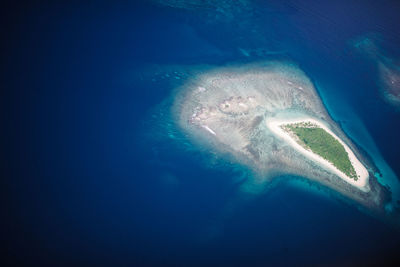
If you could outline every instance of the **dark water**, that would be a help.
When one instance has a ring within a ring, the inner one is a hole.
[[[149,4],[102,3],[76,4],[22,4],[8,7],[3,11],[2,88],[1,98],[3,143],[2,170],[2,234],[6,263],[18,265],[210,265],[264,265],[355,264],[390,263],[396,260],[400,241],[400,235],[389,226],[326,194],[299,182],[284,184],[255,195],[242,194],[239,187],[244,176],[241,167],[217,161],[215,168],[188,144],[189,152],[176,139],[160,138],[168,135],[165,125],[148,126],[153,123],[168,124],[170,118],[151,120],[155,107],[170,96],[172,88],[170,83],[154,74],[154,64],[174,65],[189,64],[223,64],[264,60],[272,57],[267,53],[254,51],[285,51],[275,56],[293,60],[317,83],[319,91],[332,116],[350,129],[353,118],[357,118],[368,131],[386,162],[399,178],[400,168],[397,149],[400,145],[400,114],[379,97],[374,66],[351,48],[350,39],[372,32],[379,33],[387,46],[396,52],[400,39],[397,18],[400,7],[394,2],[336,1],[330,4],[306,4],[294,1],[266,3],[255,1],[257,11],[254,16],[238,15],[242,23],[224,18],[217,20],[209,10],[192,12]],[[368,150],[368,143],[361,140],[363,134],[354,129],[352,134],[360,136],[359,144]],[[239,48],[254,52],[247,57]]]

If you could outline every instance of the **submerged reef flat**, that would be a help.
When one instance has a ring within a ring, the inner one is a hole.
[[[330,117],[311,81],[298,67],[290,63],[274,62],[263,63],[211,69],[203,72],[188,80],[180,89],[175,98],[172,112],[179,125],[192,141],[238,163],[249,167],[255,174],[254,176],[263,181],[269,181],[273,178],[287,174],[304,177],[330,188],[376,212],[383,213],[389,192],[376,181],[371,167],[351,141]],[[311,122],[323,129],[343,145],[357,176],[346,175],[330,162],[303,148],[292,138],[286,138],[271,124],[278,125],[295,121]],[[310,156],[305,151],[315,156]],[[319,157],[322,161],[315,158]]]
[[[400,66],[399,62],[398,62],[388,55],[389,53],[385,52],[383,48],[380,47],[375,39],[379,39],[380,38],[364,37],[354,42],[354,47],[360,52],[373,62],[376,68],[377,75],[376,80],[377,85],[379,86],[380,92],[384,100],[399,110],[400,110]]]
[[[383,91],[384,98],[391,104],[400,109],[400,67],[393,64],[389,62],[383,63],[385,62],[379,62],[378,66],[379,70],[380,80]]]

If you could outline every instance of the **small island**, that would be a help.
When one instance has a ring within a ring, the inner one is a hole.
[[[300,123],[287,124],[280,127],[287,132],[301,145],[306,149],[311,151],[334,165],[337,169],[356,181],[358,180],[359,175],[357,175],[355,170],[343,145],[339,141],[326,131],[315,123],[307,122],[298,122]]]
[[[367,170],[364,166],[357,158],[351,149],[336,135],[325,125],[321,122],[312,118],[286,119],[272,119],[267,120],[267,127],[277,136],[299,152],[325,169],[334,173],[348,183],[356,187],[365,192],[370,190],[367,185],[369,176]]]

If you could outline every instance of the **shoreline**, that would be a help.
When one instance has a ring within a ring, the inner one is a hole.
[[[370,190],[368,183],[369,175],[367,169],[363,165],[357,158],[348,146],[327,127],[322,123],[312,118],[299,118],[295,119],[270,119],[266,121],[266,125],[271,131],[281,139],[285,141],[295,149],[302,154],[308,158],[313,160],[318,163],[323,168],[333,172],[342,179],[348,183],[364,192],[369,192]],[[330,162],[326,160],[320,156],[306,149],[295,141],[291,136],[280,127],[281,125],[286,124],[298,123],[300,122],[310,122],[315,124],[319,127],[323,129],[330,134],[337,140],[342,144],[348,154],[350,161],[353,166],[355,170],[357,175],[359,175],[359,179],[356,181],[348,176],[338,169]]]

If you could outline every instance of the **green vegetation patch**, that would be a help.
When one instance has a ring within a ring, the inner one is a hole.
[[[353,166],[343,145],[336,139],[330,134],[323,129],[311,123],[307,122],[308,123],[301,123],[289,124],[282,127],[283,129],[292,133],[296,135],[299,139],[299,143],[304,147],[311,149],[312,151],[331,163],[338,169],[352,179],[357,180],[358,178]]]

